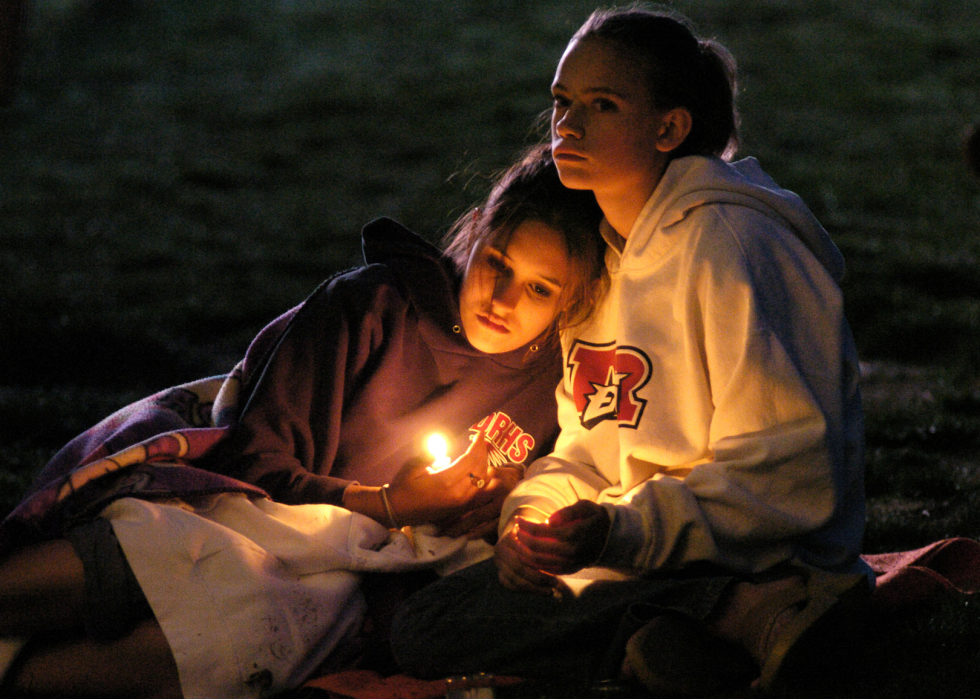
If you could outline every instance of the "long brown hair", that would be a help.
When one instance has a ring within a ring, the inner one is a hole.
[[[512,232],[524,222],[537,221],[549,226],[561,235],[569,258],[571,283],[565,285],[560,304],[561,309],[548,337],[557,339],[557,333],[584,322],[598,302],[604,287],[604,262],[605,244],[598,231],[603,215],[591,191],[570,189],[562,185],[548,145],[542,144],[527,149],[519,159],[499,176],[477,214],[471,211],[459,218],[447,234],[445,252],[454,262],[459,272],[463,274],[472,255],[487,245],[506,242]]]

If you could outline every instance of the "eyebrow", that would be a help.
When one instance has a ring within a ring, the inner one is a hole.
[[[597,94],[614,96],[627,101],[630,98],[626,94],[608,87],[600,86],[589,87],[582,90],[582,93],[588,95],[595,95]],[[560,83],[554,83],[551,87],[552,91],[559,89],[567,92],[569,91],[567,87]]]

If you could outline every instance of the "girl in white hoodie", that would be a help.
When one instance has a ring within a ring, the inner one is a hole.
[[[684,19],[636,8],[595,12],[574,36],[561,59],[553,82],[552,151],[564,185],[593,191],[603,212],[609,291],[589,324],[563,336],[564,379],[558,391],[561,434],[553,454],[537,461],[505,502],[494,564],[502,587],[473,582],[477,569],[428,590],[406,607],[396,626],[396,654],[407,669],[424,675],[481,670],[549,675],[565,658],[578,668],[597,662],[563,645],[571,639],[591,638],[614,665],[652,689],[698,696],[758,677],[763,689],[776,687],[842,632],[869,590],[867,570],[858,555],[864,526],[862,414],[858,389],[858,362],[841,300],[842,258],[827,234],[796,194],[779,188],[752,159],[728,163],[737,146],[734,60],[718,42],[696,39]],[[560,609],[544,595],[539,617],[526,592],[552,594],[579,578],[611,577],[623,578],[602,622],[582,610],[584,595]],[[439,597],[453,600],[484,641],[498,622],[509,650],[475,655],[461,639],[469,631]],[[631,603],[623,639],[648,620],[629,642],[620,666],[611,632]],[[542,621],[570,620],[551,635],[541,633]],[[425,661],[412,652],[443,638]],[[517,619],[527,620],[527,639],[515,641]]]

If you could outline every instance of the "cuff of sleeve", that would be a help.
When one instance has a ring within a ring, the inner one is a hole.
[[[644,536],[642,517],[639,511],[632,507],[607,503],[602,503],[610,518],[610,527],[605,545],[595,565],[605,567],[623,570],[632,569],[638,553],[643,546]]]

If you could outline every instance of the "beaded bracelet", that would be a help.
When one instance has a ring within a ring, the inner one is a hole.
[[[386,484],[381,487],[380,491],[381,497],[385,511],[389,520],[391,530],[392,529],[400,529],[400,527],[397,523],[387,493],[389,486],[390,485]]]

